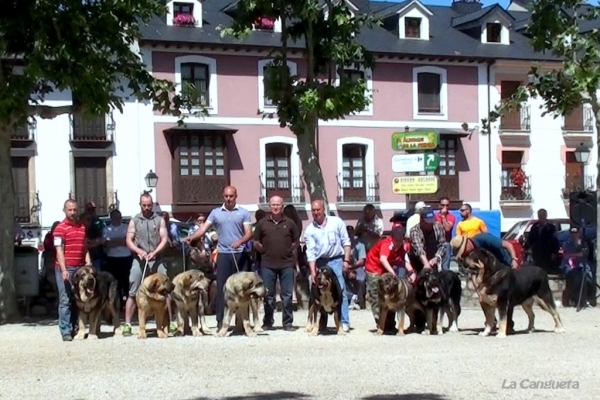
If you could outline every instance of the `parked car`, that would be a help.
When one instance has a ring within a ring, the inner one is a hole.
[[[524,263],[526,255],[523,249],[524,244],[527,240],[530,231],[532,226],[537,220],[535,218],[518,222],[507,231],[502,238],[512,244],[515,250],[516,255],[520,263]],[[555,225],[558,232],[566,230],[568,231],[570,227],[570,219],[548,219],[548,222]]]

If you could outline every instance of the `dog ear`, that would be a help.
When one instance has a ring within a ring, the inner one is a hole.
[[[148,286],[148,291],[151,293],[155,292],[158,288],[160,282],[159,281],[155,275],[150,281],[150,282]]]

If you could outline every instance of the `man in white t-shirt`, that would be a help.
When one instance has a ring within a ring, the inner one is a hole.
[[[125,243],[128,225],[122,222],[122,216],[119,210],[113,210],[110,214],[111,223],[103,228],[102,236],[103,236],[106,255],[106,270],[112,274],[119,282],[119,292],[122,298],[127,298],[129,287],[129,276],[133,258],[131,252]]]
[[[406,223],[406,232],[405,234],[407,238],[409,238],[410,230],[415,226],[419,225],[420,221],[420,210],[421,210],[428,207],[430,207],[422,201],[420,201],[415,204],[414,210],[414,214],[410,217],[408,219]]]

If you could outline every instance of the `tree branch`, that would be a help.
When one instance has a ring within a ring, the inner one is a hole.
[[[28,108],[28,112],[29,116],[37,116],[43,119],[51,119],[63,114],[70,114],[79,112],[83,108],[80,106],[69,105],[67,106],[60,106],[52,107],[54,106],[34,105],[30,105]]]

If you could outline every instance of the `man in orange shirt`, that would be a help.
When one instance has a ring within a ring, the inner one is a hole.
[[[472,207],[466,203],[461,206],[460,210],[462,218],[462,221],[458,223],[456,230],[456,236],[466,235],[470,239],[477,235],[481,233],[488,232],[487,227],[484,221],[472,215]]]
[[[369,296],[372,312],[377,326],[379,319],[378,288],[378,281],[380,276],[387,272],[395,274],[394,266],[400,267],[398,273],[399,277],[407,277],[412,284],[416,279],[416,272],[406,260],[406,252],[404,240],[405,230],[403,227],[396,227],[392,231],[390,236],[381,240],[374,245],[368,253],[365,261],[366,281],[366,288]]]

